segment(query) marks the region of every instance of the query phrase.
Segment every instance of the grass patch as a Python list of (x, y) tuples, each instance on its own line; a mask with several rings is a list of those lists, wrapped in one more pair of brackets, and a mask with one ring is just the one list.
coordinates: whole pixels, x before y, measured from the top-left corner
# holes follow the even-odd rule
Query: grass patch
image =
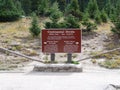
[(72, 61), (72, 64), (81, 64), (77, 61)]
[(116, 68), (120, 68), (120, 57), (119, 59), (113, 60), (107, 60), (99, 63), (100, 66), (111, 69)]
[(91, 55), (96, 57), (94, 57), (95, 59), (104, 58), (110, 60), (114, 58), (115, 58), (115, 57), (120, 55), (120, 51), (116, 51), (108, 53), (104, 54), (101, 54), (101, 52), (92, 52)]

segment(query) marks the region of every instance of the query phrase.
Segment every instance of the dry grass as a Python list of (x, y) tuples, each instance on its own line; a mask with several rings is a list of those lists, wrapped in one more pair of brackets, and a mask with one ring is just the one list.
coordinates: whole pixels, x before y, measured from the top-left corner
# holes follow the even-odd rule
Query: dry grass
[(112, 26), (114, 25), (110, 22), (106, 23), (102, 23), (101, 25), (98, 25), (98, 30), (96, 30), (96, 32), (101, 33), (101, 32), (105, 32), (106, 34), (110, 34), (111, 32), (111, 26)]
[[(25, 49), (29, 49), (29, 48), (34, 50), (35, 49), (31, 46), (35, 46), (37, 47), (39, 46), (33, 43), (39, 42), (36, 40), (38, 39), (34, 39), (29, 32), (29, 28), (31, 23), (31, 18), (27, 17), (25, 18), (24, 18), (18, 21), (14, 22), (0, 23), (0, 47), (3, 47), (8, 48), (15, 51), (19, 51), (19, 52), (23, 53)], [(10, 58), (8, 53), (7, 57), (9, 60), (9, 66), (11, 67), (4, 66), (4, 68), (1, 68), (0, 66), (1, 71), (2, 69), (4, 70), (8, 70), (8, 68), (17, 68), (17, 66), (12, 66), (13, 63), (17, 63), (15, 64), (18, 65), (19, 65), (23, 63), (30, 62), (27, 60), (23, 60), (20, 56), (17, 62), (17, 59), (16, 62), (13, 62), (15, 58), (16, 60), (17, 58), (18, 57), (14, 57)], [(11, 45), (12, 42), (20, 43), (20, 45), (16, 47), (12, 46)], [(32, 54), (34, 54), (38, 52), (36, 51), (37, 52), (32, 52)], [(6, 57), (5, 53), (4, 55), (3, 53), (3, 57)], [(24, 47), (26, 45), (29, 47)], [(42, 21), (39, 24), (40, 26)], [(2, 65), (1, 62), (0, 64)]]

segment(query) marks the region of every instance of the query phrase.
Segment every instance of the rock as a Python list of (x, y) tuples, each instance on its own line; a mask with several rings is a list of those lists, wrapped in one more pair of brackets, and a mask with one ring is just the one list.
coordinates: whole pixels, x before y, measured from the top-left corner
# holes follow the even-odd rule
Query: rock
[(78, 65), (72, 64), (37, 64), (36, 66), (35, 64), (33, 71), (44, 72), (82, 72), (82, 67), (79, 63)]

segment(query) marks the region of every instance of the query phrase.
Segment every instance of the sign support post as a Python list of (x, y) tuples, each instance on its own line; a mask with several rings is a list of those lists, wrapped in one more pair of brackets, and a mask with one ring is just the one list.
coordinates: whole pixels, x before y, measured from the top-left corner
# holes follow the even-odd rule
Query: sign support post
[(51, 53), (51, 62), (54, 63), (55, 61), (55, 53)]
[(72, 63), (72, 55), (73, 54), (69, 53), (67, 55), (67, 63)]

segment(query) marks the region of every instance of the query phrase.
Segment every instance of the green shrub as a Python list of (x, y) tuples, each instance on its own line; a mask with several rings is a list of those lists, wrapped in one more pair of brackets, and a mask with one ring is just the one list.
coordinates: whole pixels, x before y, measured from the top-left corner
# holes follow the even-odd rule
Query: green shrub
[(29, 29), (31, 34), (32, 34), (33, 37), (35, 37), (39, 35), (41, 30), (38, 25), (37, 17), (35, 13), (33, 14), (33, 18), (30, 29)]
[(79, 64), (79, 62), (77, 61), (72, 61), (72, 64)]
[(65, 17), (65, 20), (66, 28), (80, 28), (79, 19), (72, 15), (68, 15), (69, 16)]
[(86, 28), (85, 31), (90, 32), (97, 29), (97, 25), (88, 21), (86, 21), (82, 23)]
[(19, 19), (22, 13), (21, 12), (14, 3), (13, 0), (0, 0), (0, 21), (4, 22), (9, 21), (14, 21)]
[(53, 5), (51, 9), (50, 10), (51, 14), (50, 15), (50, 19), (51, 21), (50, 22), (46, 22), (45, 24), (45, 28), (58, 28), (62, 27), (62, 25), (59, 21), (63, 14), (62, 13), (59, 9), (58, 7), (59, 7), (57, 2), (56, 2), (54, 3), (53, 4)]
[(107, 15), (103, 9), (101, 13), (101, 18), (102, 22), (106, 22), (105, 23), (108, 21), (107, 17), (108, 19)]
[(95, 21), (97, 24), (101, 24), (102, 20), (101, 21), (100, 13), (97, 13), (95, 16)]
[(111, 31), (115, 34), (119, 35), (117, 36), (120, 37), (120, 21), (119, 20), (115, 22), (114, 23), (115, 27), (112, 27)]

